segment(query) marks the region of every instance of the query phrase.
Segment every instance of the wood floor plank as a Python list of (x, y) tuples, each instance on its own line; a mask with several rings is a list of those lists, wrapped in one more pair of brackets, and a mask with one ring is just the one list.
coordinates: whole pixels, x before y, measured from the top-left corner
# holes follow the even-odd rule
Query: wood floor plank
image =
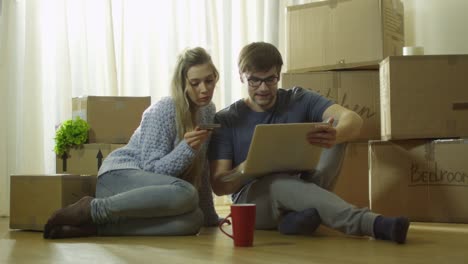
[(410, 229), (407, 244), (399, 245), (384, 241), (379, 241), (364, 237), (349, 237), (322, 227), (311, 237), (285, 236), (275, 231), (256, 231), (253, 248), (235, 248), (231, 239), (224, 235), (216, 228), (204, 228), (198, 236), (178, 237), (100, 237), (54, 240), (43, 240), (42, 233), (13, 230), (8, 230), (8, 218), (0, 218), (0, 263), (176, 263), (337, 263), (468, 263), (468, 224), (413, 223)]

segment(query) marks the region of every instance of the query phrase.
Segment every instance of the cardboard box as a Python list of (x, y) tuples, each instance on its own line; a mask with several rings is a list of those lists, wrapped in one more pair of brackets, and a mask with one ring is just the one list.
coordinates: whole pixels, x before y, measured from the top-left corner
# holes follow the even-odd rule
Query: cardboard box
[(406, 215), (413, 221), (468, 223), (468, 207), (466, 203), (468, 199), (468, 165), (466, 157), (468, 156), (468, 140), (407, 140), (405, 141), (392, 141), (384, 142), (380, 141), (370, 142), (369, 147), (370, 155), (370, 177), (371, 209), (376, 212), (391, 216)]
[(355, 143), (348, 143), (345, 156), (340, 174), (338, 177), (334, 190), (335, 193), (349, 203), (359, 207), (369, 207), (369, 182), (368, 149), (368, 142), (357, 142)]
[(283, 89), (289, 89), (298, 86), (315, 92), (333, 101), (338, 102), (338, 92), (337, 85), (338, 81), (333, 73), (334, 72), (315, 72), (313, 73), (283, 73), (281, 79)]
[(10, 229), (16, 229), (33, 230), (42, 231), (44, 226), (48, 219), (56, 210), (78, 201), (82, 196), (94, 195), (91, 184), (91, 177), (67, 174), (57, 175), (11, 175), (10, 204)]
[(77, 97), (72, 99), (72, 114), (73, 118), (78, 116), (88, 122), (90, 127), (88, 143), (127, 143), (135, 130), (139, 126), (144, 110), (150, 106), (151, 102), (151, 97), (123, 97), (101, 96), (87, 96), (83, 97)]
[(282, 76), (282, 86), (286, 88), (291, 88), (295, 86), (299, 86), (316, 92), (359, 114), (363, 118), (364, 122), (360, 136), (355, 140), (359, 141), (373, 139), (380, 139), (380, 115), (379, 72), (376, 70), (367, 70), (365, 71), (336, 71), (320, 72), (298, 73), (284, 73)]
[(126, 145), (122, 144), (99, 144), (96, 143), (92, 144), (83, 144), (81, 148), (72, 149), (65, 155), (61, 157), (56, 157), (56, 173), (65, 173), (83, 175), (97, 175), (99, 169), (104, 159), (113, 151)]
[(382, 140), (430, 138), (445, 138), (468, 137), (468, 55), (428, 55), (426, 56), (393, 56), (386, 59), (380, 65), (381, 126)]
[(362, 0), (358, 1), (323, 1), (302, 5), (287, 7), (287, 41), (286, 45), (287, 67), (288, 72), (300, 72), (352, 68), (368, 68), (378, 69), (379, 62), (386, 57), (392, 55), (401, 55), (404, 44), (404, 11), (402, 2), (398, 0)]

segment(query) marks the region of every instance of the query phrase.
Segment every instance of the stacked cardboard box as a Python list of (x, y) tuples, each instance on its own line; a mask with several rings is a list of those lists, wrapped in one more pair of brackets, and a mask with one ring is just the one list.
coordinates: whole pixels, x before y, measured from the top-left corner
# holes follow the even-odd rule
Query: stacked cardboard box
[(382, 141), (370, 142), (370, 178), (371, 206), (372, 210), (389, 215), (405, 215), (414, 221), (468, 223), (468, 208), (465, 202), (468, 198), (468, 166), (466, 159), (468, 152), (468, 139), (452, 139), (448, 140), (414, 140)]
[(322, 1), (309, 4), (288, 7), (287, 14), (287, 63), (289, 72), (301, 72), (356, 68), (378, 69), (379, 62), (386, 57), (392, 55), (401, 55), (404, 44), (404, 13), (403, 4), (398, 0), (362, 0), (352, 1)]
[(96, 175), (104, 159), (113, 151), (125, 145), (123, 144), (97, 143), (91, 143), (89, 144), (85, 144), (77, 148), (72, 148), (69, 152), (62, 156), (56, 158), (56, 173), (67, 173), (83, 175)]
[(382, 61), (380, 70), (381, 92), (381, 111), (382, 115), (381, 122), (381, 135), (384, 140), (427, 138), (448, 138), (468, 136), (468, 74), (468, 55), (427, 55), (425, 56), (391, 56)]
[(135, 129), (139, 126), (143, 111), (151, 104), (151, 98), (147, 96), (143, 97), (104, 96), (103, 96), (85, 96), (72, 98), (72, 118), (79, 117), (87, 121), (91, 128), (89, 132), (88, 143), (103, 143), (126, 144), (129, 140)]
[(150, 104), (150, 97), (121, 97), (87, 96), (72, 99), (73, 111), (73, 118), (78, 116), (87, 121), (90, 127), (88, 143), (78, 148), (71, 149), (68, 153), (56, 159), (56, 172), (64, 174), (50, 175), (11, 175), (10, 222), (10, 229), (42, 230), (49, 216), (56, 210), (72, 203), (84, 196), (94, 196), (98, 171), (103, 161), (111, 152), (127, 143), (134, 131), (139, 125), (143, 112)]
[(282, 77), (282, 86), (286, 88), (297, 86), (312, 90), (359, 114), (365, 121), (359, 137), (353, 142), (348, 144), (342, 169), (335, 187), (335, 192), (352, 204), (363, 207), (369, 207), (368, 174), (368, 151), (367, 144), (368, 140), (380, 139), (380, 109), (379, 62), (387, 56), (401, 54), (404, 43), (403, 6), (402, 1), (384, 0), (365, 0), (361, 1), (327, 1), (288, 7), (287, 20), (287, 72)]
[(462, 209), (461, 201), (468, 198), (463, 189), (468, 186), (468, 169), (462, 159), (468, 154), (467, 141), (454, 139), (441, 140), (439, 139), (468, 137), (468, 74), (468, 55), (400, 56), (404, 42), (403, 7), (400, 1), (386, 0), (363, 0), (359, 1), (325, 1), (288, 8), (287, 59), (288, 72), (282, 75), (283, 87), (299, 86), (316, 91), (341, 105), (358, 113), (365, 120), (362, 132), (356, 142), (349, 143), (341, 173), (334, 191), (348, 201), (359, 206), (370, 206), (373, 211), (389, 215), (407, 215), (414, 221), (468, 222), (468, 211)]
[(77, 149), (72, 149), (65, 155), (56, 159), (56, 169), (57, 173), (69, 173), (83, 175), (96, 175), (102, 162), (107, 156), (111, 152), (127, 143), (133, 133), (140, 123), (142, 115), (145, 109), (149, 107), (151, 101), (151, 97), (122, 97), (100, 96), (87, 96), (83, 97), (77, 97), (72, 99), (72, 118), (79, 117), (87, 121), (90, 126), (90, 130), (88, 136), (88, 143)]
[(380, 63), (381, 101), (381, 134), (383, 141), (371, 141), (369, 145), (370, 161), (370, 180), (371, 208), (375, 211), (392, 215), (406, 215), (416, 221), (459, 222), (468, 223), (468, 212), (460, 201), (468, 198), (465, 191), (468, 181), (468, 168), (465, 160), (468, 153), (468, 145), (466, 140), (453, 139), (468, 137), (468, 75), (468, 55), (428, 55), (424, 56), (390, 56)]
[(380, 139), (380, 112), (379, 73), (375, 70), (366, 70), (364, 71), (335, 71), (319, 72), (297, 73), (284, 73), (282, 76), (282, 86), (289, 88), (297, 86), (314, 91), (322, 95), (344, 107), (354, 111), (360, 115), (364, 121), (363, 127), (361, 131), (361, 134), (357, 140)]

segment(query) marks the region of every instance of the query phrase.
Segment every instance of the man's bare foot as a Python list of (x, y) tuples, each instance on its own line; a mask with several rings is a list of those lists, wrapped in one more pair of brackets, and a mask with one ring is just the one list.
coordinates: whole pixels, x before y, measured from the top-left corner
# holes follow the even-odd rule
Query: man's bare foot
[(94, 198), (89, 196), (85, 196), (75, 203), (67, 206), (54, 212), (47, 222), (44, 229), (44, 238), (48, 238), (52, 229), (57, 226), (82, 226), (92, 224), (90, 204)]

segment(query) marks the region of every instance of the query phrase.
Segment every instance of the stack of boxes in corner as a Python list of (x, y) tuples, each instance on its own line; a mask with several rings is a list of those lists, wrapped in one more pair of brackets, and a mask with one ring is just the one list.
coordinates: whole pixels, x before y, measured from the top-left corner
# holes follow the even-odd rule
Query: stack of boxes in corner
[(465, 203), (468, 198), (468, 165), (467, 161), (468, 151), (468, 84), (468, 55), (428, 55), (424, 56), (390, 56), (380, 63), (381, 124), (381, 133), (383, 141), (373, 141), (369, 143), (370, 165), (370, 188), (372, 209), (391, 215), (403, 214), (416, 221), (427, 221), (468, 223), (468, 208)]
[(56, 175), (11, 175), (11, 196), (10, 229), (16, 229), (35, 230), (42, 231), (47, 219), (55, 210), (75, 202), (85, 195), (95, 195), (96, 176), (99, 168), (103, 161), (109, 153), (127, 143), (135, 129), (139, 126), (143, 112), (151, 103), (151, 97), (121, 97), (87, 96), (72, 99), (72, 118), (80, 117), (88, 122), (90, 129), (88, 137), (88, 143), (77, 149), (72, 149), (62, 157), (57, 157), (56, 164)]
[(125, 145), (129, 140), (136, 128), (139, 126), (144, 110), (150, 106), (151, 102), (151, 97), (123, 97), (101, 96), (87, 96), (72, 98), (72, 115), (73, 119), (79, 117), (88, 122), (90, 129), (88, 136), (88, 143), (77, 149), (71, 149), (66, 157), (57, 157), (56, 164), (56, 169), (57, 173), (67, 173), (83, 175), (91, 175), (96, 176), (103, 160), (113, 151)]
[(388, 215), (405, 215), (414, 221), (468, 222), (468, 209), (463, 203), (468, 197), (468, 163), (464, 162), (468, 153), (468, 141), (459, 138), (468, 137), (468, 74), (468, 55), (401, 56), (404, 43), (403, 6), (400, 0), (365, 0), (361, 1), (328, 1), (289, 7), (287, 21), (287, 60), (288, 72), (282, 75), (283, 87), (301, 86), (315, 91), (358, 113), (365, 120), (360, 138), (355, 142), (349, 143), (342, 170), (334, 191), (350, 203), (360, 206), (369, 206), (373, 211)]
[[(95, 189), (96, 175), (102, 162), (112, 151), (121, 147), (128, 142), (134, 131), (140, 124), (143, 111), (150, 106), (150, 97), (116, 97), (88, 96), (86, 97), (73, 98), (72, 105), (72, 112), (73, 118), (79, 117), (87, 121), (91, 128), (89, 135), (88, 144), (84, 144), (82, 148), (70, 150), (67, 156), (61, 157), (57, 157), (56, 164), (56, 169), (57, 173), (69, 173), (83, 175), (91, 175), (93, 193)], [(218, 197), (214, 196), (218, 199), (213, 200), (216, 205), (223, 205), (230, 204), (229, 197), (225, 196)]]

